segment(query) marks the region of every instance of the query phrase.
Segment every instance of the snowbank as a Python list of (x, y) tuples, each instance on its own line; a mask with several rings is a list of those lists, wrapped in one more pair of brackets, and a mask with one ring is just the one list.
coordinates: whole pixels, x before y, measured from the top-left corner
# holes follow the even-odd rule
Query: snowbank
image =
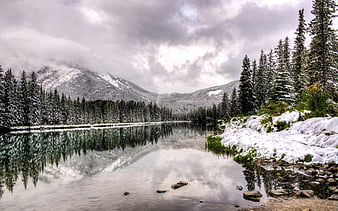
[(280, 116), (272, 118), (272, 122), (283, 121), (292, 123), (289, 129), (283, 130), (279, 132), (273, 132), (269, 133), (265, 132), (265, 126), (260, 122), (267, 116), (252, 116), (245, 122), (239, 120), (230, 122), (226, 127), (224, 132), (222, 135), (223, 139), (222, 141), (225, 146), (237, 146), (239, 148), (244, 150), (242, 154), (246, 154), (249, 149), (254, 147), (260, 155), (257, 157), (266, 158), (282, 159), (287, 162), (292, 163), (309, 159), (312, 161), (304, 163), (320, 163), (337, 162), (337, 156), (338, 150), (336, 147), (338, 144), (338, 117), (317, 118), (313, 118), (303, 121), (296, 122), (299, 118), (300, 112), (286, 112)]

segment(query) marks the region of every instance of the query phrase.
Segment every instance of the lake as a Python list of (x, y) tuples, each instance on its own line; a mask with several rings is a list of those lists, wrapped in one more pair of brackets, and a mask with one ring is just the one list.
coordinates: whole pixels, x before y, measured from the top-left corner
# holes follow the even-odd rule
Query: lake
[[(180, 124), (161, 124), (153, 126), (146, 126), (68, 131), (13, 134), (7, 134), (0, 136), (0, 210), (157, 210), (235, 210), (235, 207), (258, 206), (267, 199), (266, 190), (277, 187), (279, 183), (269, 180), (269, 175), (256, 168), (245, 167), (233, 161), (231, 157), (217, 155), (207, 151), (205, 147), (206, 137), (212, 133), (193, 127), (185, 122)], [(264, 195), (259, 203), (243, 199), (243, 191), (257, 189)], [(182, 180), (190, 184), (175, 190), (170, 186)], [(235, 186), (243, 186), (243, 190), (238, 190)], [(166, 193), (156, 193), (160, 190)]]

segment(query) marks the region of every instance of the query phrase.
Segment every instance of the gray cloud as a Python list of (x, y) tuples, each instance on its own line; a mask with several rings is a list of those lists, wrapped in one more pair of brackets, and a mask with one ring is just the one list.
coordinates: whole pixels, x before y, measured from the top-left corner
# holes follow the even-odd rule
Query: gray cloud
[(247, 54), (251, 57), (258, 57), (261, 49), (269, 50), (274, 47), (279, 39), (288, 36), (292, 37), (297, 25), (297, 10), (304, 7), (308, 18), (312, 2), (305, 0), (301, 0), (269, 7), (260, 5), (258, 0), (153, 0), (142, 1), (134, 0), (2, 0), (0, 10), (0, 63), (6, 66), (12, 66), (17, 69), (32, 69), (37, 68), (49, 62), (62, 61), (78, 63), (95, 71), (112, 73), (132, 81), (150, 91), (167, 92), (186, 92), (209, 86), (217, 85), (237, 79), (240, 73), (243, 56)]

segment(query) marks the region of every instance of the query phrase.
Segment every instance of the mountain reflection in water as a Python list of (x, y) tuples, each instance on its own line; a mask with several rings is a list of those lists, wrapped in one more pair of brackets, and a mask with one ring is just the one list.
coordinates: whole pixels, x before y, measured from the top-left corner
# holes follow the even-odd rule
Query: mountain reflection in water
[[(85, 155), (92, 151), (99, 152), (115, 150), (123, 151), (127, 148), (133, 148), (137, 146), (143, 146), (149, 144), (156, 144), (160, 137), (165, 137), (173, 133), (173, 127), (179, 127), (173, 124), (163, 124), (155, 126), (146, 126), (93, 130), (86, 130), (58, 132), (15, 134), (7, 134), (0, 136), (0, 198), (3, 194), (6, 187), (9, 192), (13, 192), (13, 188), (17, 182), (18, 178), (20, 177), (26, 189), (30, 177), (35, 186), (40, 176), (44, 171), (46, 167), (50, 165), (57, 166), (62, 160), (62, 163), (73, 156)], [(180, 127), (186, 127), (186, 124), (179, 124)]]

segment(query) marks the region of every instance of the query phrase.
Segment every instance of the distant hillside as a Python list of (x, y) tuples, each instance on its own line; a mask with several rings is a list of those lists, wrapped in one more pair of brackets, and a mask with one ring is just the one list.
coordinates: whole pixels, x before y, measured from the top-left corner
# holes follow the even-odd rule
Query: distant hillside
[(80, 98), (84, 97), (89, 100), (96, 100), (100, 99), (111, 100), (130, 100), (139, 101), (154, 102), (172, 109), (175, 113), (180, 112), (185, 112), (195, 108), (211, 106), (212, 104), (220, 102), (225, 91), (230, 95), (233, 88), (238, 87), (238, 81), (234, 81), (221, 86), (217, 86), (199, 90), (191, 93), (156, 94), (145, 90), (131, 82), (116, 76), (106, 73), (101, 73), (93, 72), (77, 65), (69, 65), (64, 64), (60, 65), (50, 65), (43, 67), (37, 71), (38, 81), (45, 89), (50, 90), (56, 89), (74, 98), (80, 97)]

